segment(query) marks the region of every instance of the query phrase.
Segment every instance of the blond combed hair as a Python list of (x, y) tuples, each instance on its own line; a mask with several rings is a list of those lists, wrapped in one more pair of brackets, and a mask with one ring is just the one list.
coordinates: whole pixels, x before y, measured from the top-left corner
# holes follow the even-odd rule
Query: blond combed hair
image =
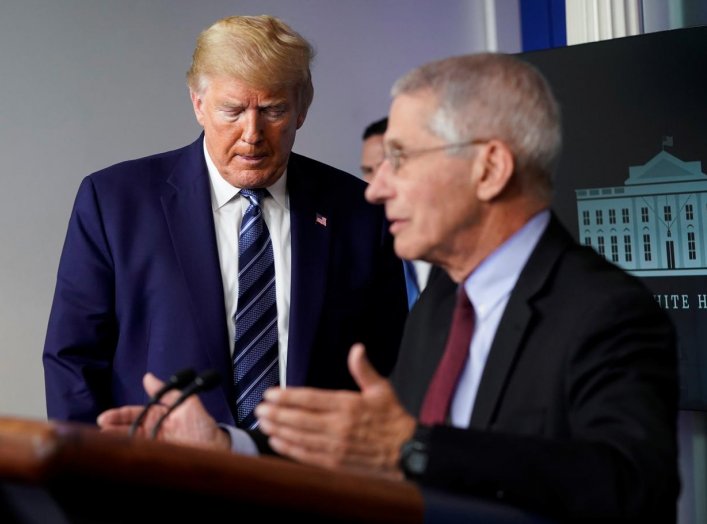
[(315, 53), (309, 42), (278, 18), (267, 15), (254, 16), (230, 16), (217, 21), (198, 36), (190, 68), (187, 74), (187, 83), (191, 91), (201, 93), (206, 88), (210, 77), (221, 76), (233, 78), (255, 88), (266, 88), (270, 89), (293, 88), (297, 91), (301, 110), (306, 111), (312, 102), (313, 92), (310, 65)]

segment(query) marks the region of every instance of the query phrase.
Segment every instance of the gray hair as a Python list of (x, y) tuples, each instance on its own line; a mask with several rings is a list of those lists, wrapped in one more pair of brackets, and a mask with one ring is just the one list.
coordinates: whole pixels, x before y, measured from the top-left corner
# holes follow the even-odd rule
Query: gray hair
[(512, 56), (498, 53), (482, 53), (453, 57), (428, 63), (411, 71), (396, 81), (392, 89), (392, 97), (428, 90), (438, 98), (438, 107), (426, 126), (429, 131), (449, 143), (459, 143), (475, 139), (498, 139), (505, 143), (513, 153), (517, 173), (523, 185), (548, 201), (551, 195), (553, 174), (561, 149), (561, 120), (559, 106), (547, 82), (540, 72), (531, 65)]

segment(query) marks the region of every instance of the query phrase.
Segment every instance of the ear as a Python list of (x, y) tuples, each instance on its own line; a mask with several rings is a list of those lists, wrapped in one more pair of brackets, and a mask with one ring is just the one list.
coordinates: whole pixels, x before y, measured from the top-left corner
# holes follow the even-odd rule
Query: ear
[(490, 140), (485, 146), (485, 150), (482, 152), (477, 160), (480, 164), (481, 173), (477, 189), (477, 197), (482, 201), (490, 201), (498, 197), (508, 186), (514, 172), (514, 160), (513, 155), (507, 145), (501, 141), (497, 140)]
[(297, 117), (297, 124), (296, 129), (300, 129), (306, 119), (307, 111), (306, 109), (301, 111), (300, 112)]
[(204, 122), (203, 103), (202, 94), (200, 94), (191, 89), (190, 90), (190, 96), (192, 103), (197, 122), (203, 127), (204, 126)]

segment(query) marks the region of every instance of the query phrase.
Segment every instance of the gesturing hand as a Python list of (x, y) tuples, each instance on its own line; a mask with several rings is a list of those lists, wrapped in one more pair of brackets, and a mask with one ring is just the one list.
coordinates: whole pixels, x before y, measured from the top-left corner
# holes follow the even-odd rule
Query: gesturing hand
[(379, 375), (365, 356), (365, 347), (361, 344), (356, 344), (351, 347), (348, 361), (349, 369), (361, 392), (324, 390), (312, 388), (273, 388), (265, 391), (264, 400), (256, 409), (261, 430), (270, 437), (269, 442), (273, 449), (279, 453), (302, 462), (326, 467), (368, 471), (388, 476), (401, 477), (398, 465), (400, 446), (414, 433), (415, 419), (406, 412), (400, 404), (388, 380)]

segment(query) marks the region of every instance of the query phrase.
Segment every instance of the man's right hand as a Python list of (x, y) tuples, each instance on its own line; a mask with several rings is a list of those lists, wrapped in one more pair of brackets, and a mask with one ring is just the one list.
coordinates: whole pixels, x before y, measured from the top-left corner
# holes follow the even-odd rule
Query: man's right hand
[[(156, 439), (160, 441), (211, 449), (230, 450), (230, 439), (227, 433), (223, 431), (205, 409), (198, 396), (194, 395), (187, 399), (164, 420), (158, 433)], [(97, 423), (102, 431), (124, 434), (128, 434), (133, 423), (137, 418), (142, 410), (143, 406), (125, 406), (106, 410), (98, 416)], [(145, 419), (135, 432), (135, 436), (141, 438), (149, 438), (153, 428), (159, 419), (180, 395), (180, 391), (174, 390), (164, 395), (159, 403), (151, 407)], [(161, 389), (164, 383), (152, 374), (148, 372), (143, 379), (143, 386), (150, 397)]]

